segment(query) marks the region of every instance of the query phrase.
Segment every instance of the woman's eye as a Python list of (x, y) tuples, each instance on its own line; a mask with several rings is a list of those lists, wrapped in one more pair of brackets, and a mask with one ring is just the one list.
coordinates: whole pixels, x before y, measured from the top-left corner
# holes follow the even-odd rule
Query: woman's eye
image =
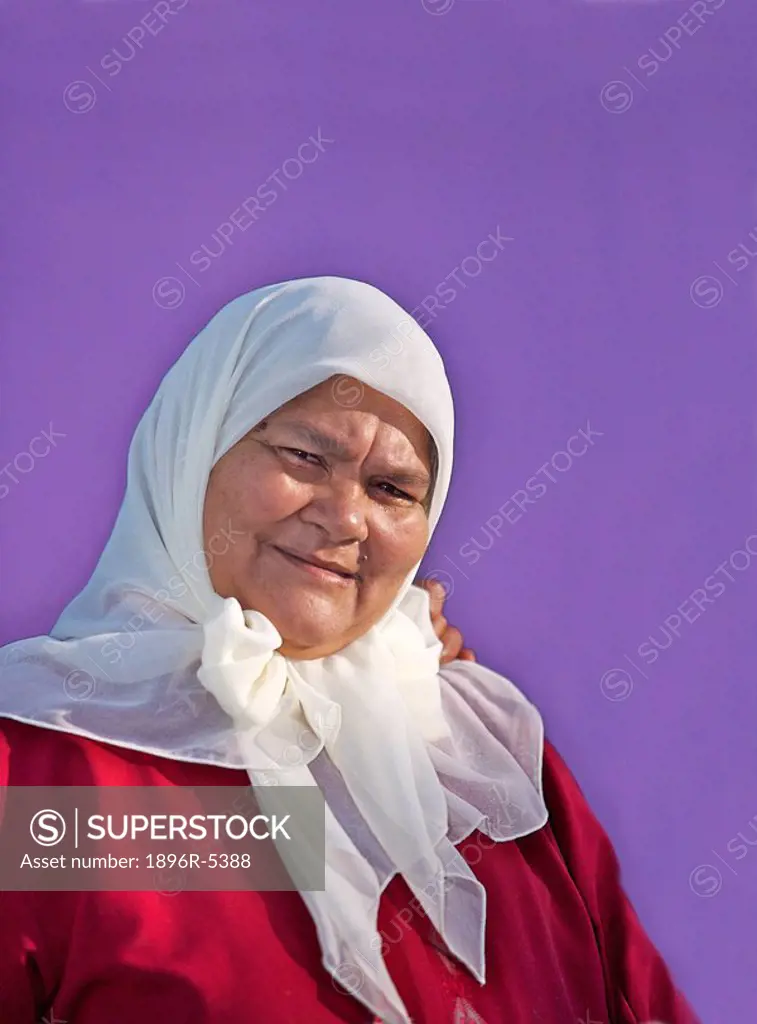
[(378, 486), (385, 489), (385, 493), (389, 494), (390, 496), (412, 502), (416, 500), (414, 497), (402, 491), (393, 485), (387, 482), (381, 482)]
[(299, 461), (305, 462), (312, 458), (316, 462), (311, 464), (320, 464), (320, 458), (312, 453), (311, 453), (298, 449), (286, 447), (282, 447), (281, 450), (295, 457)]

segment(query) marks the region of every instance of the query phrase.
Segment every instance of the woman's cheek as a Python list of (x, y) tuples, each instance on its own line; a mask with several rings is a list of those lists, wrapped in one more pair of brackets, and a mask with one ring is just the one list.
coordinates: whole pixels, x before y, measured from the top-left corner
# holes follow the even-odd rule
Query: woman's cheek
[(404, 574), (423, 556), (428, 539), (428, 525), (424, 514), (422, 522), (413, 518), (400, 523), (393, 523), (391, 527), (379, 532), (376, 537), (377, 545), (377, 556), (379, 563), (384, 565), (388, 571), (394, 571)]
[(256, 473), (249, 478), (241, 500), (241, 505), (248, 510), (249, 517), (260, 523), (273, 522), (285, 517), (305, 505), (309, 499), (309, 489), (285, 473), (279, 471)]
[(312, 498), (312, 488), (310, 484), (299, 481), (283, 472), (277, 479), (270, 482), (268, 494), (268, 507), (272, 515), (278, 518), (283, 518), (300, 510), (308, 505)]

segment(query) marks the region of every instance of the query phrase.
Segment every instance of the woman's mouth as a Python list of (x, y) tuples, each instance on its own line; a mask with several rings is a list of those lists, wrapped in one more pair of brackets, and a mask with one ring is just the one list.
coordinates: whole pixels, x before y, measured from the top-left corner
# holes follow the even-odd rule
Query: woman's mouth
[(310, 560), (307, 555), (296, 553), (272, 544), (272, 546), (277, 552), (292, 565), (312, 578), (333, 585), (350, 586), (356, 583), (358, 579), (358, 574), (325, 566), (316, 562), (319, 560)]

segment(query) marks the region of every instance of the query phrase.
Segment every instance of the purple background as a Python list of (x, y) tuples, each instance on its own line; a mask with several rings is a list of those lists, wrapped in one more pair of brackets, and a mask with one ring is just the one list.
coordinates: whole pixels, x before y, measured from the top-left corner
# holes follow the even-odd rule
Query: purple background
[[(457, 398), (459, 440), (453, 490), (426, 564), (450, 585), (449, 615), (484, 662), (513, 678), (542, 709), (548, 733), (575, 773), (618, 850), (628, 892), (681, 986), (705, 1021), (747, 1022), (757, 1011), (757, 847), (727, 847), (740, 832), (757, 845), (756, 627), (757, 561), (737, 572), (727, 560), (757, 528), (753, 234), (757, 219), (756, 9), (752, 0), (729, 0), (696, 21), (688, 4), (517, 0), (360, 0), (192, 0), (160, 23), (145, 2), (36, 3), (2, 0), (4, 263), (0, 465), (10, 462), (17, 484), (3, 471), (0, 641), (45, 631), (89, 576), (121, 502), (129, 437), (164, 371), (221, 303), (252, 287), (292, 277), (338, 273), (371, 280), (413, 309), (497, 228), (514, 239), (475, 277), (467, 277), (427, 327), (445, 356)], [(513, 514), (474, 565), (459, 550), (474, 539), (488, 546), (483, 524), (587, 423), (603, 436), (552, 481), (539, 499)], [(189, 261), (237, 207), (278, 171), (287, 188), (199, 274)], [(667, 640), (662, 623), (725, 561), (720, 595)], [(282, 178), (279, 168), (318, 127), (330, 141), (296, 181)], [(45, 458), (16, 457), (50, 424), (63, 435)], [(127, 35), (144, 16), (152, 27), (131, 58)], [(650, 636), (669, 646), (649, 665), (637, 653)]]

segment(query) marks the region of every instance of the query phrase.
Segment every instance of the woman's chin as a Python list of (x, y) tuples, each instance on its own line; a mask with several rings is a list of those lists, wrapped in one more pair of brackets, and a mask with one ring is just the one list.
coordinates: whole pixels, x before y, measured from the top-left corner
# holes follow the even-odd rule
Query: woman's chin
[(312, 660), (334, 654), (345, 647), (350, 641), (340, 636), (336, 636), (332, 633), (311, 634), (307, 636), (301, 633), (286, 635), (278, 652), (291, 660)]
[(303, 616), (290, 613), (269, 617), (284, 640), (278, 651), (286, 657), (305, 659), (321, 657), (339, 650), (350, 642), (350, 632), (340, 621), (340, 617), (334, 614), (313, 615), (312, 612)]
[(356, 603), (354, 595), (342, 594), (336, 595), (304, 592), (304, 588), (298, 593), (273, 594), (270, 589), (244, 594), (244, 606), (259, 611), (270, 620), (284, 640), (278, 651), (285, 656), (294, 659), (313, 659), (327, 656), (340, 650), (359, 636), (371, 625), (365, 614), (361, 614), (360, 619), (356, 619)]

